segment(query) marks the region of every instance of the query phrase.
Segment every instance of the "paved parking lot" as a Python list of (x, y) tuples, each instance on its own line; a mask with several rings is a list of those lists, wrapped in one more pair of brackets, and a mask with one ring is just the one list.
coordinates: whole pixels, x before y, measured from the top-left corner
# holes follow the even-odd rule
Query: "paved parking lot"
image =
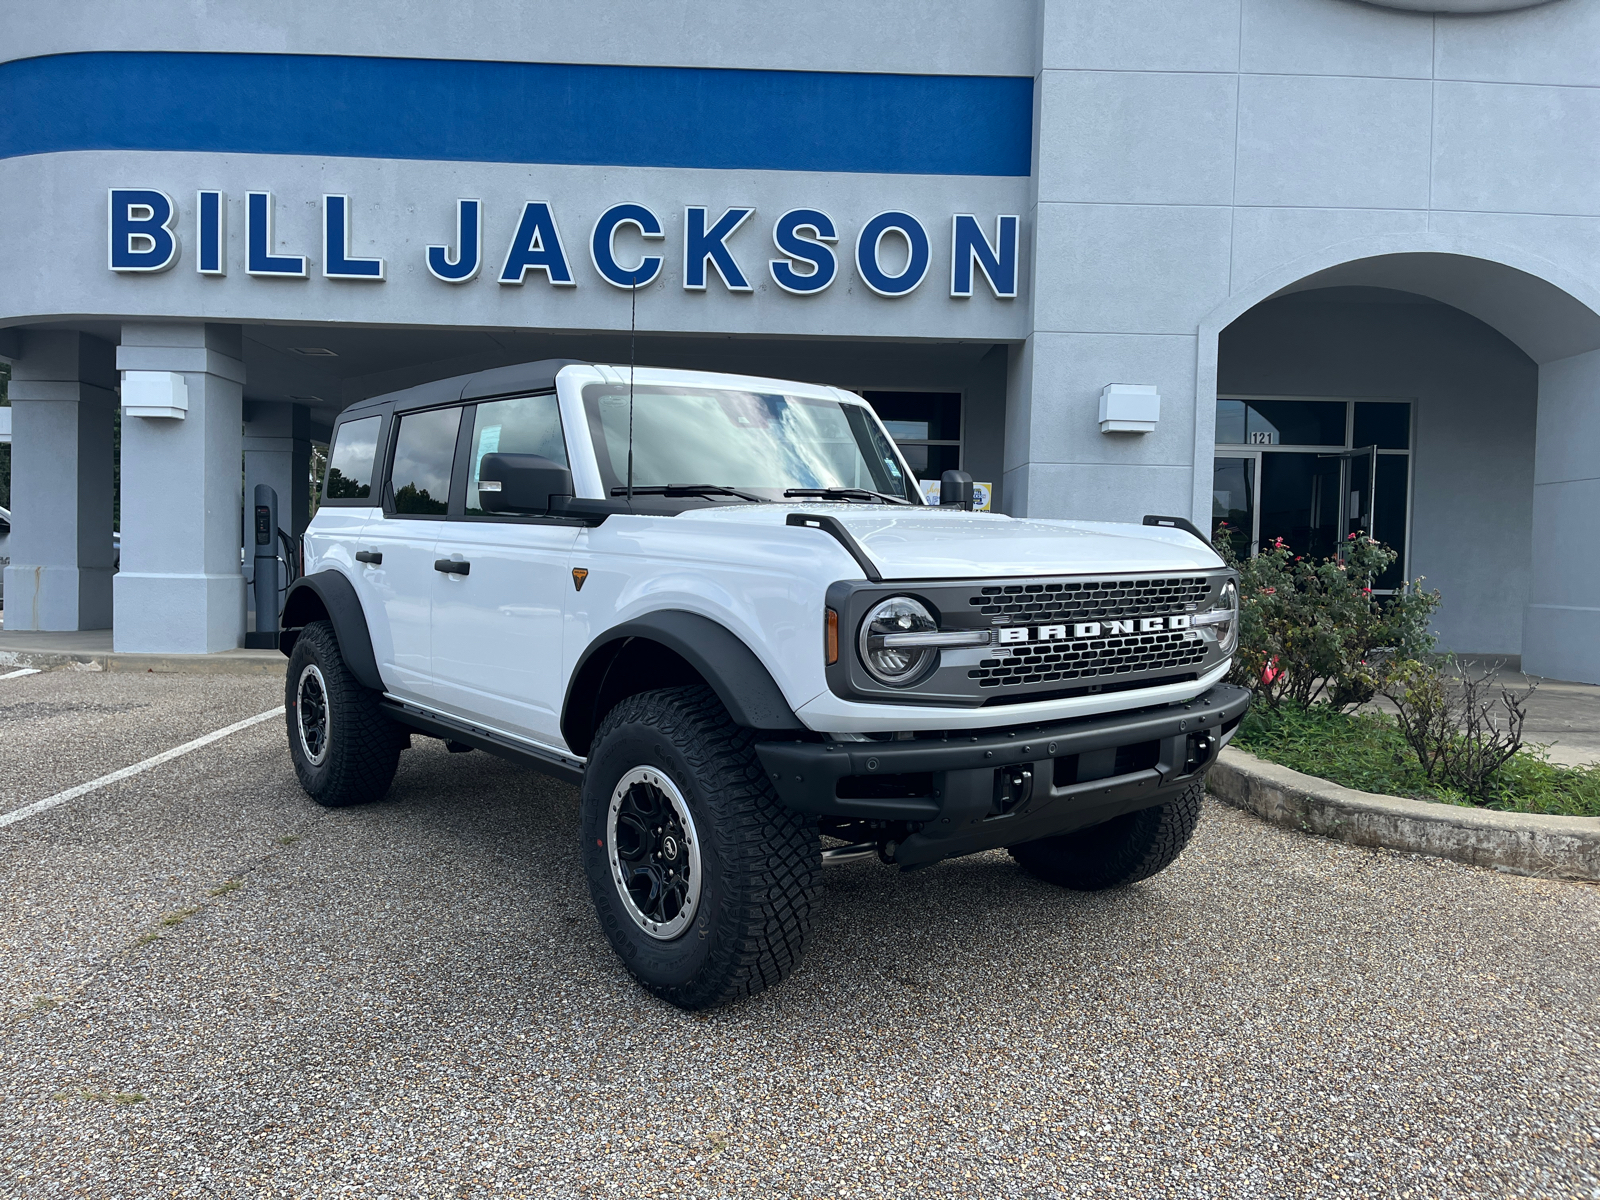
[[(1083, 897), (1035, 883), (995, 853), (904, 876), (871, 863), (830, 868), (808, 963), (783, 988), (715, 1014), (686, 1015), (645, 997), (610, 955), (590, 912), (575, 849), (576, 793), (480, 754), (454, 755), (419, 737), (383, 805), (325, 813), (297, 790), (276, 719), (0, 829), (0, 1191), (14, 1196), (1172, 1196), (1600, 1196), (1600, 888), (1512, 877), (1301, 837), (1213, 804), (1188, 854), (1166, 874), (1125, 892)], [(281, 703), (273, 679), (55, 671), (0, 681), (0, 816)]]

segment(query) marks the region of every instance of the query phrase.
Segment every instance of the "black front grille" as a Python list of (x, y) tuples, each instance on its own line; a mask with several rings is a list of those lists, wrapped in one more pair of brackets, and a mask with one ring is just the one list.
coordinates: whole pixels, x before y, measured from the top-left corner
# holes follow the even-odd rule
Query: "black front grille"
[(1009, 654), (984, 659), (967, 674), (981, 688), (1014, 687), (1065, 681), (1098, 679), (1127, 674), (1168, 674), (1180, 668), (1201, 663), (1206, 656), (1208, 644), (1192, 629), (1138, 634), (1064, 642), (1017, 643)]
[(1165, 578), (1106, 580), (1072, 580), (1042, 583), (985, 586), (980, 593), (969, 597), (968, 603), (982, 616), (1008, 618), (995, 624), (1042, 624), (1163, 615), (1185, 611), (1186, 605), (1198, 606), (1209, 594), (1210, 581), (1201, 575)]

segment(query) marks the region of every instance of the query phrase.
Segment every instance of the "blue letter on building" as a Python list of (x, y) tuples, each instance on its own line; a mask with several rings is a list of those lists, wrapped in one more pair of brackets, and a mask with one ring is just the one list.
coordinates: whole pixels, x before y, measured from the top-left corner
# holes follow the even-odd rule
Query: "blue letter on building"
[(730, 291), (749, 292), (753, 290), (725, 244), (726, 239), (756, 210), (744, 207), (730, 207), (708, 231), (706, 225), (707, 208), (700, 206), (690, 206), (685, 209), (684, 289), (705, 291), (707, 278), (706, 263), (710, 261)]
[(459, 199), (457, 203), (457, 221), (456, 244), (458, 248), (454, 261), (449, 257), (449, 246), (435, 245), (427, 247), (425, 259), (428, 269), (434, 277), (449, 283), (460, 283), (473, 279), (480, 269), (482, 220), (480, 200), (474, 199)]
[(997, 298), (1013, 298), (1017, 295), (1018, 237), (1019, 220), (1017, 216), (1003, 215), (997, 218), (996, 245), (990, 246), (975, 216), (957, 213), (953, 219), (952, 238), (951, 297), (971, 297), (972, 291), (974, 262), (979, 267)]
[[(837, 233), (831, 218), (820, 210), (802, 208), (788, 211), (776, 222), (773, 232), (774, 245), (788, 258), (770, 261), (769, 268), (772, 277), (779, 287), (788, 292), (802, 295), (820, 292), (830, 285), (836, 275), (837, 263), (832, 249), (822, 244), (837, 241)], [(808, 274), (795, 271), (795, 263), (811, 263), (812, 269)]]
[(248, 192), (247, 196), (246, 219), (246, 265), (248, 273), (255, 276), (304, 278), (307, 274), (306, 259), (302, 256), (274, 255), (273, 218), (273, 203), (271, 192)]
[(509, 247), (499, 279), (500, 284), (522, 285), (527, 269), (544, 270), (551, 285), (575, 286), (550, 205), (543, 202), (528, 202), (525, 206), (518, 228)]
[(368, 257), (358, 258), (350, 256), (350, 233), (349, 201), (347, 195), (325, 194), (323, 198), (324, 212), (324, 277), (332, 279), (365, 280), (381, 281), (385, 280), (385, 263), (382, 257)]
[(178, 255), (178, 241), (171, 228), (177, 214), (171, 198), (157, 189), (109, 189), (108, 266), (113, 271), (150, 273), (164, 271), (176, 262)]
[[(930, 256), (928, 237), (922, 225), (911, 215), (896, 210), (877, 214), (866, 223), (858, 236), (856, 250), (857, 268), (862, 278), (873, 291), (885, 296), (894, 297), (909, 294), (921, 283), (928, 269)], [(907, 242), (908, 256), (905, 267), (899, 275), (891, 276), (883, 271), (878, 260), (882, 240), (891, 232), (899, 232)]]
[(221, 276), (226, 274), (225, 239), (225, 225), (226, 203), (224, 194), (219, 191), (202, 190), (197, 193), (197, 269), (200, 274)]
[(610, 283), (619, 288), (628, 289), (647, 286), (655, 280), (662, 267), (662, 259), (658, 256), (643, 256), (636, 267), (625, 268), (618, 264), (614, 255), (614, 239), (619, 226), (631, 224), (637, 227), (642, 237), (654, 240), (664, 237), (658, 218), (647, 208), (639, 204), (623, 203), (614, 206), (601, 215), (594, 228), (591, 240), (591, 256), (597, 272)]

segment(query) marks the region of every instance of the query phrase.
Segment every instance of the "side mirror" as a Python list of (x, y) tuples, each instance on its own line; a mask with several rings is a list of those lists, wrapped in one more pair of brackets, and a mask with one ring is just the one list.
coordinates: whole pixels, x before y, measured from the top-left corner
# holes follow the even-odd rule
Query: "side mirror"
[(942, 473), (940, 487), (940, 506), (958, 506), (967, 511), (974, 510), (974, 484), (971, 474), (962, 470), (948, 470)]
[(541, 456), (531, 454), (491, 453), (482, 458), (479, 475), (479, 502), (486, 512), (497, 514), (541, 514), (549, 512), (553, 498), (571, 496), (574, 490), (570, 469)]

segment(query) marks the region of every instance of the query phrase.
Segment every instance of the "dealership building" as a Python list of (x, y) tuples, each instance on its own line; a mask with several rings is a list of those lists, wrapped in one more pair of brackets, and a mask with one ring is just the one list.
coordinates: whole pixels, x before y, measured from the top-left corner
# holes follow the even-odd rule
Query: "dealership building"
[(367, 397), (480, 369), (556, 357), (726, 371), (839, 385), (865, 395), (927, 478), (958, 465), (992, 487), (993, 508), (1018, 516), (1138, 521), (1146, 513), (1184, 515), (1246, 552), (1281, 537), (1298, 552), (1327, 554), (1351, 530), (1369, 530), (1401, 552), (1383, 587), (1420, 575), (1445, 596), (1435, 627), (1449, 650), (1516, 657), (1534, 674), (1600, 681), (1600, 0), (989, 0), (782, 5), (746, 0), (435, 4), (22, 0), (8, 7), (0, 79), (0, 353), (11, 364), (12, 528), (3, 592), (6, 630), (112, 629), (117, 650), (202, 653), (240, 646), (251, 623), (240, 507), (260, 482), (277, 488), (285, 529), (306, 527), (311, 456), (342, 409)]

